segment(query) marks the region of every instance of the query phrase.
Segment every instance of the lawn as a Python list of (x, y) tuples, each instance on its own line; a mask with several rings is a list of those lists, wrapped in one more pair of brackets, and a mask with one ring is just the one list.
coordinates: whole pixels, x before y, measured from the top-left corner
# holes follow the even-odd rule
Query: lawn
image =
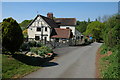
[[(26, 62), (28, 59), (27, 57), (24, 57), (23, 56), (21, 57), (18, 58), (21, 58), (21, 60), (16, 58), (19, 56), (16, 57), (11, 55), (6, 55), (2, 54), (2, 78), (19, 78), (31, 72), (36, 71), (36, 70), (42, 68), (39, 66), (31, 65), (24, 62), (21, 61), (22, 59), (22, 57), (23, 57), (23, 60), (24, 61), (25, 61), (25, 58), (26, 58)], [(30, 61), (31, 60), (28, 61), (29, 63)]]

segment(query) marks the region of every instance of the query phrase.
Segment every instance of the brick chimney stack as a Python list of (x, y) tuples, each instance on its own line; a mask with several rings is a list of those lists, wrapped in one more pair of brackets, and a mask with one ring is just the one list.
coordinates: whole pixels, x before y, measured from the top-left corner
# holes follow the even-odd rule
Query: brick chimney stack
[(53, 19), (53, 13), (47, 13), (47, 17)]

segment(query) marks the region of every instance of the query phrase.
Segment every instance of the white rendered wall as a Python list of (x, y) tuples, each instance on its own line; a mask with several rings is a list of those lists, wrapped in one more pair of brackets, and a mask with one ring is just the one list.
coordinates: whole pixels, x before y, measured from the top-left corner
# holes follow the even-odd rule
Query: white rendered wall
[[(37, 19), (29, 26), (28, 31), (28, 38), (35, 38), (35, 35), (39, 35), (41, 40), (41, 31), (37, 31), (37, 27), (41, 27), (41, 25), (44, 26), (43, 29), (43, 35), (47, 35), (49, 36), (43, 36), (43, 38), (44, 40), (44, 37), (47, 37), (47, 41), (50, 41), (50, 30), (49, 25), (45, 22), (44, 21), (41, 17), (37, 17)], [(47, 27), (47, 31), (45, 31), (45, 27)], [(41, 29), (42, 31), (42, 28)]]

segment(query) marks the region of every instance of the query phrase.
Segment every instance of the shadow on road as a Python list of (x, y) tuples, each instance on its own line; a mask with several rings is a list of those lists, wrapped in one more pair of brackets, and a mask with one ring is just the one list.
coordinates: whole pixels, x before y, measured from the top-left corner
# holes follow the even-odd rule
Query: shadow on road
[(60, 65), (58, 63), (54, 62), (47, 62), (44, 64), (40, 66), (43, 67), (48, 67)]
[(75, 46), (91, 46), (91, 45), (90, 41), (89, 43), (86, 43), (74, 45)]

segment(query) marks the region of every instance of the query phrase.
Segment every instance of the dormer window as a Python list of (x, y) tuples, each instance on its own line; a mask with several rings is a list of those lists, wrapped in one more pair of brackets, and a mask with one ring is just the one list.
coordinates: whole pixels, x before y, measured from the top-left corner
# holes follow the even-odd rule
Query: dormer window
[(37, 31), (41, 31), (41, 28), (39, 27), (37, 27)]
[(45, 27), (45, 31), (47, 31), (47, 27)]

